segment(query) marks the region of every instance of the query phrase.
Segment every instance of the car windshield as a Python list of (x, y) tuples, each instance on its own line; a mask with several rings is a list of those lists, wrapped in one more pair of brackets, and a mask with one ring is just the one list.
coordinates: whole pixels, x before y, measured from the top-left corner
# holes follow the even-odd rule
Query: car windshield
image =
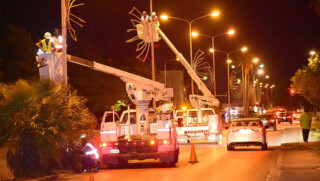
[(258, 126), (259, 124), (258, 125), (258, 120), (243, 120), (241, 121), (233, 121), (232, 124), (233, 127), (242, 126)]

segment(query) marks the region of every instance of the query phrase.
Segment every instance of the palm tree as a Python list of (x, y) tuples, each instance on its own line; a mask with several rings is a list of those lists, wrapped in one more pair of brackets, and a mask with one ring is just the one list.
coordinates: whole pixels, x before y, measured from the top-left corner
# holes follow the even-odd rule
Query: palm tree
[(83, 133), (89, 135), (96, 125), (96, 120), (85, 105), (86, 99), (77, 95), (77, 93), (69, 87), (65, 87), (61, 84), (45, 79), (41, 80), (18, 80), (17, 82), (9, 84), (1, 84), (0, 89), (0, 144), (7, 140), (11, 141), (11, 145), (7, 154), (7, 158), (8, 164), (15, 177), (35, 177), (47, 173), (55, 167), (61, 166), (62, 162), (62, 155), (67, 154), (64, 152), (75, 150), (80, 143), (80, 138)]

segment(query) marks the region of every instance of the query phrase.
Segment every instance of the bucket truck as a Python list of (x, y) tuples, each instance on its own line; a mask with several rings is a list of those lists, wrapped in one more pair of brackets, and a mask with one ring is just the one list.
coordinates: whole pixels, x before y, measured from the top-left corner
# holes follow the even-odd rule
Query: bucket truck
[[(181, 143), (188, 143), (194, 140), (204, 140), (207, 142), (218, 143), (218, 136), (221, 130), (221, 124), (219, 120), (217, 115), (212, 107), (216, 107), (219, 106), (219, 100), (214, 97), (210, 91), (198, 76), (196, 72), (192, 68), (188, 62), (180, 52), (176, 48), (162, 31), (159, 27), (159, 22), (149, 22), (142, 25), (140, 24), (136, 25), (137, 29), (138, 37), (146, 41), (151, 38), (145, 38), (151, 36), (158, 41), (161, 37), (171, 49), (178, 59), (186, 69), (188, 73), (197, 85), (199, 89), (203, 95), (189, 95), (189, 99), (192, 105), (196, 109), (192, 109), (188, 110), (184, 116), (178, 116), (178, 128), (177, 126), (178, 142)], [(151, 31), (153, 35), (148, 35)], [(152, 31), (148, 30), (153, 27)]]
[(174, 166), (178, 160), (179, 148), (177, 144), (176, 126), (174, 118), (175, 114), (172, 103), (166, 103), (151, 111), (152, 115), (148, 114), (150, 113), (149, 104), (152, 99), (159, 101), (170, 102), (173, 92), (173, 88), (165, 88), (164, 84), (136, 75), (95, 62), (93, 62), (73, 56), (69, 56), (68, 61), (91, 68), (95, 70), (116, 76), (126, 83), (126, 90), (131, 100), (136, 106), (135, 110), (124, 111), (119, 121), (115, 121), (115, 117), (113, 114), (113, 122), (106, 122), (107, 111), (103, 118), (101, 125), (100, 135), (101, 161), (109, 167), (116, 167), (130, 160), (159, 159), (159, 162)]

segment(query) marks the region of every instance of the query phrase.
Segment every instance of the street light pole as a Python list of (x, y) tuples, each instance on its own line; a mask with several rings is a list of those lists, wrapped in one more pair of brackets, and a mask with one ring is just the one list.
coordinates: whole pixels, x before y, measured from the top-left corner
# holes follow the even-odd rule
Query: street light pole
[(165, 81), (164, 79), (165, 87), (166, 89), (167, 85), (166, 87), (167, 83), (166, 85), (167, 80), (166, 82), (167, 78), (166, 71), (166, 67), (167, 63), (173, 60), (180, 60), (177, 58), (175, 59), (167, 60), (164, 65), (164, 77)]
[(63, 83), (66, 87), (67, 85), (68, 80), (67, 75), (67, 50), (66, 46), (67, 30), (67, 26), (66, 19), (67, 17), (66, 4), (65, 0), (61, 0), (61, 18), (62, 38), (63, 36), (62, 41), (63, 45), (62, 50), (62, 60), (63, 78)]
[[(214, 88), (214, 96), (216, 99), (216, 75), (215, 66), (215, 62), (214, 49), (215, 51), (214, 44), (214, 40), (215, 36), (213, 36), (211, 37), (212, 41), (212, 47), (213, 51), (212, 54), (213, 52), (212, 58), (213, 56), (213, 74)], [(228, 59), (229, 61), (229, 58)]]
[[(193, 68), (193, 57), (192, 42), (192, 22), (189, 22), (188, 20), (189, 30), (189, 40), (190, 56), (190, 63), (192, 70)], [(193, 95), (194, 93), (194, 85), (192, 77), (191, 79), (191, 91)]]
[[(230, 64), (228, 61), (227, 64), (228, 68), (227, 69), (228, 77), (227, 81), (228, 79), (228, 104), (229, 112), (228, 116), (229, 118), (228, 120), (230, 123), (231, 119), (231, 113), (230, 115), (231, 111), (230, 96), (230, 75), (229, 70)], [(227, 53), (227, 61), (231, 60), (229, 59), (230, 53)]]
[[(155, 81), (155, 65), (154, 50), (153, 34), (153, 28), (151, 28), (151, 51), (152, 67), (152, 80)], [(150, 0), (150, 17), (153, 18), (152, 15), (153, 9), (153, 5), (152, 0)], [(153, 100), (153, 108), (157, 107), (156, 106), (156, 103), (154, 98)]]

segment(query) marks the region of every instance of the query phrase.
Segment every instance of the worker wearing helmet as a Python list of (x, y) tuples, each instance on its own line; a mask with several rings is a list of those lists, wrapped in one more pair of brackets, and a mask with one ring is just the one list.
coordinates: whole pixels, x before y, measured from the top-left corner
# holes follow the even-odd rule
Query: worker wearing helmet
[(44, 39), (39, 41), (36, 45), (39, 49), (38, 54), (49, 53), (53, 53), (51, 52), (55, 51), (55, 48), (51, 40), (52, 36), (51, 37), (51, 33), (47, 32), (44, 35)]

